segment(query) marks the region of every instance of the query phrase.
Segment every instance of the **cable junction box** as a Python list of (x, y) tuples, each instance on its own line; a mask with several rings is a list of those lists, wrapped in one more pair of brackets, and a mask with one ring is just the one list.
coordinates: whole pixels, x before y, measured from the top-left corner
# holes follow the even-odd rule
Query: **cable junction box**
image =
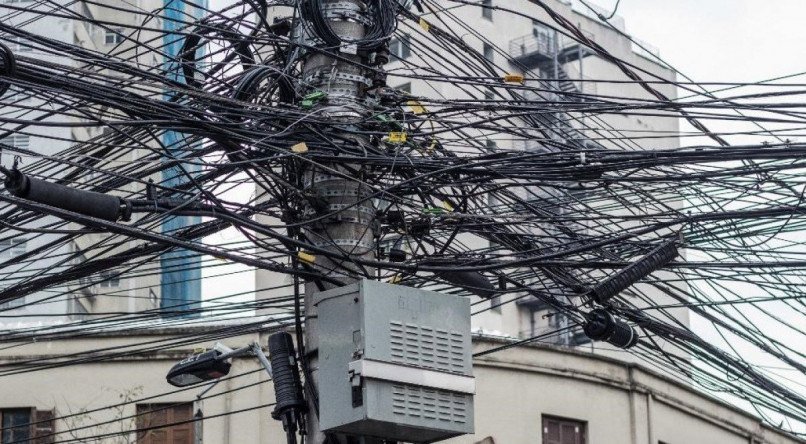
[(473, 433), (473, 398), (475, 383), (472, 373), (472, 355), (470, 327), (470, 303), (467, 298), (374, 281), (366, 280), (355, 284), (319, 293), (314, 298), (318, 319), (319, 363), (320, 426), (323, 431), (370, 436), (391, 440), (415, 443), (433, 442), (464, 434)]

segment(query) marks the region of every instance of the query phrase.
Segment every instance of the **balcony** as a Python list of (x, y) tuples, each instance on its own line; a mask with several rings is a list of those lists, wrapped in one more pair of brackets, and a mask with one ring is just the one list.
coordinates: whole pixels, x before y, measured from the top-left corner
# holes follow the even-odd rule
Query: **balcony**
[(535, 67), (541, 64), (553, 61), (554, 56), (557, 52), (556, 38), (552, 35), (540, 33), (536, 34), (532, 33), (515, 39), (510, 42), (510, 56), (519, 63), (530, 68)]
[[(535, 32), (512, 40), (509, 47), (510, 56), (518, 63), (530, 69), (538, 67), (544, 70), (556, 60), (561, 64), (569, 63), (593, 54), (590, 50), (570, 38), (560, 42), (556, 34), (547, 32)], [(583, 31), (588, 39), (593, 40), (593, 35)]]

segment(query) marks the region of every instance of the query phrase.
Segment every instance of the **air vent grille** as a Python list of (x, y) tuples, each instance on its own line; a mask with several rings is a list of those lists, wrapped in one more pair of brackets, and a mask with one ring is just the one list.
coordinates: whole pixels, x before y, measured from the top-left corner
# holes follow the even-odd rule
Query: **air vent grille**
[(463, 424), (467, 422), (468, 411), (467, 404), (469, 399), (466, 395), (408, 385), (396, 385), (392, 386), (392, 413), (397, 415), (432, 421), (449, 422)]
[(463, 339), (461, 333), (427, 326), (401, 322), (392, 320), (390, 324), (391, 357), (393, 362), (437, 370), (456, 373), (464, 373), (468, 371), (465, 367), (465, 362), (463, 350)]

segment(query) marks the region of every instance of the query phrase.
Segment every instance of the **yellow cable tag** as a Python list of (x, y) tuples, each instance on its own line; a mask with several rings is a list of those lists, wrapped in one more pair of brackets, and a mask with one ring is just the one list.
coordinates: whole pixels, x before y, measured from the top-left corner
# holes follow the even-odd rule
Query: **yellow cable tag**
[(315, 255), (309, 253), (303, 252), (298, 252), (298, 259), (304, 262), (312, 264), (315, 263), (316, 257)]
[(392, 284), (396, 284), (403, 280), (402, 279), (401, 275), (397, 274), (393, 276), (388, 280), (388, 283)]
[(407, 105), (411, 108), (413, 113), (417, 115), (427, 113), (427, 110), (419, 101), (413, 100), (407, 102)]
[(447, 201), (442, 201), (442, 206), (445, 210), (449, 212), (453, 212), (454, 211), (454, 207)]
[(388, 141), (391, 143), (405, 143), (407, 140), (407, 133), (403, 132), (390, 132), (388, 136)]
[(524, 80), (524, 76), (519, 74), (508, 74), (504, 76), (504, 82), (509, 83), (516, 83), (523, 84)]
[(308, 148), (306, 143), (305, 142), (301, 142), (292, 146), (291, 150), (292, 152), (300, 154), (308, 152)]
[(419, 25), (425, 32), (429, 32), (430, 30), (430, 26), (431, 26), (425, 19), (421, 18), (419, 20)]

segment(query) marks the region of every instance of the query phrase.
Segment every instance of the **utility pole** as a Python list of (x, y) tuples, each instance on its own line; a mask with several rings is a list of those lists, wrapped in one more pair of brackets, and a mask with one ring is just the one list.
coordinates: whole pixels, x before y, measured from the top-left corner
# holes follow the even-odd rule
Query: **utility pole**
[[(367, 50), (354, 43), (363, 39), (367, 34), (368, 25), (377, 19), (369, 16), (367, 4), (361, 0), (320, 0), (308, 2), (308, 5), (318, 4), (321, 9), (321, 16), (341, 43), (335, 47), (324, 36), (308, 34), (316, 31), (299, 26), (294, 31), (294, 37), (312, 47), (324, 40), (324, 50), (309, 49), (303, 57), (300, 92), (314, 103), (310, 109), (320, 119), (331, 119), (334, 125), (351, 126), (360, 130), (361, 121), (372, 113), (365, 100), (369, 89), (385, 86), (385, 80), (364, 67), (371, 66), (380, 69), (388, 59), (388, 43), (384, 41), (375, 49)], [(375, 258), (376, 245), (373, 221), (376, 211), (371, 200), (366, 199), (371, 190), (360, 182), (364, 172), (361, 164), (331, 163), (318, 168), (308, 165), (303, 181), (306, 194), (319, 203), (319, 209), (307, 208), (306, 213), (313, 218), (326, 213), (336, 213), (337, 217), (308, 224), (303, 234), (317, 247), (354, 258)], [(305, 358), (310, 371), (308, 383), (318, 387), (318, 359), (317, 314), (313, 302), (314, 293), (338, 286), (334, 284), (308, 281), (305, 285)], [(356, 276), (367, 275), (366, 271), (350, 261), (336, 261), (318, 254), (313, 261), (313, 267), (345, 286), (357, 281)], [(325, 443), (325, 436), (321, 432), (314, 402), (309, 394), (309, 411), (307, 425), (308, 440), (316, 444)], [(347, 136), (333, 143), (351, 144), (353, 149), (369, 145), (370, 140), (363, 136)], [(389, 7), (390, 2), (377, 2), (379, 8)], [(362, 438), (361, 443), (381, 442)]]

